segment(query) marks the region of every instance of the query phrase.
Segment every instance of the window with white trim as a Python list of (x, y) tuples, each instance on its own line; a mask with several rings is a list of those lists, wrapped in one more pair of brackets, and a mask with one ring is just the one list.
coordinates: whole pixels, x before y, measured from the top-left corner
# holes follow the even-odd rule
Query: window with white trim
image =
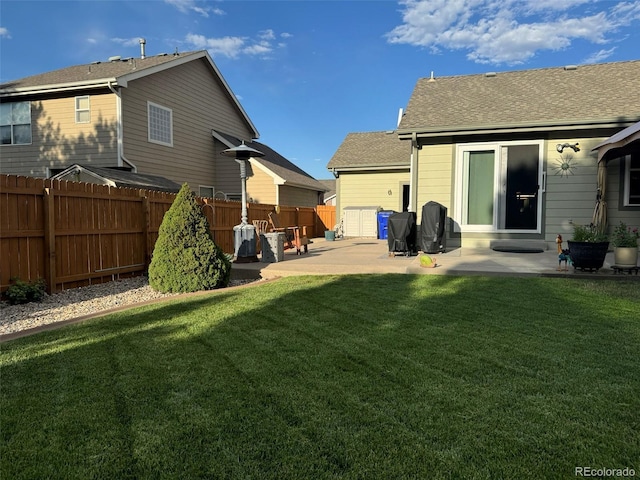
[(215, 193), (214, 188), (213, 186), (204, 186), (200, 185), (199, 188), (199, 196), (202, 197), (213, 198)]
[(18, 102), (4, 103), (0, 104), (0, 143), (4, 145), (23, 145), (32, 143), (31, 120), (31, 104), (28, 102)]
[(173, 146), (172, 123), (172, 110), (153, 103), (148, 101), (148, 138), (149, 142), (156, 143), (168, 146)]
[(91, 120), (89, 96), (80, 96), (75, 98), (75, 123), (90, 123)]
[(640, 206), (640, 154), (635, 153), (627, 156), (625, 159), (624, 176), (624, 206)]
[(465, 232), (503, 232), (540, 233), (541, 209), (543, 141), (514, 142), (463, 144), (458, 145), (456, 155), (455, 211), (456, 229)]

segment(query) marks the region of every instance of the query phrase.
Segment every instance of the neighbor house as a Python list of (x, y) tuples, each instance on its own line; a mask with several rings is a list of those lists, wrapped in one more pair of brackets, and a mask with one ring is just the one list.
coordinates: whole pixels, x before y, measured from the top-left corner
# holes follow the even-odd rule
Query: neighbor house
[[(323, 203), (323, 195), (326, 190), (324, 185), (268, 146), (256, 141), (244, 142), (249, 147), (264, 154), (264, 156), (250, 158), (247, 176), (247, 190), (248, 200), (256, 203), (305, 207), (314, 207)], [(230, 135), (214, 131), (213, 136), (228, 148), (232, 148), (240, 144), (241, 140)], [(236, 162), (226, 157), (233, 170), (232, 175), (239, 176), (239, 167)], [(226, 199), (240, 197), (241, 192), (237, 190), (224, 193)]]
[(409, 143), (399, 139), (396, 131), (380, 131), (376, 132), (349, 133), (330, 160), (327, 167), (336, 178), (337, 212), (341, 212), (346, 208), (376, 206), (383, 210), (406, 211), (409, 206), (410, 161), (411, 149)]
[(327, 190), (324, 192), (323, 199), (323, 204), (327, 206), (336, 206), (337, 201), (336, 188), (336, 179), (320, 179), (319, 181), (324, 185)]
[[(553, 245), (558, 234), (570, 240), (573, 224), (590, 224), (598, 196), (598, 153), (594, 148), (609, 137), (640, 120), (640, 61), (623, 62), (458, 76), (419, 79), (395, 134), (406, 146), (405, 160), (409, 173), (409, 209), (417, 212), (419, 223), (421, 207), (431, 200), (447, 207), (449, 223), (447, 227), (448, 245), (488, 247), (496, 240), (538, 242), (546, 247)], [(638, 154), (636, 150), (608, 154), (606, 188), (609, 228), (622, 220), (631, 225), (640, 225), (640, 199), (638, 195)], [(371, 180), (372, 172), (384, 173), (387, 167), (370, 162), (375, 150), (363, 144), (359, 153), (353, 152), (350, 160), (331, 161), (327, 167), (338, 175), (338, 193), (340, 208), (356, 203), (388, 207), (385, 190)], [(370, 163), (370, 170), (357, 174), (362, 163)], [(375, 190), (376, 196), (359, 194)], [(354, 171), (358, 178), (350, 179)]]
[(0, 148), (0, 173), (42, 177), (50, 177), (75, 164), (92, 167), (117, 168), (139, 173), (161, 176), (181, 184), (187, 182), (196, 193), (207, 195), (218, 189), (239, 191), (239, 173), (228, 161), (218, 161), (218, 152), (226, 148), (212, 136), (212, 130), (221, 131), (240, 139), (249, 140), (258, 137), (258, 132), (207, 52), (201, 51), (147, 56), (143, 47), (139, 58), (112, 57), (107, 61), (69, 67), (5, 83), (0, 86), (2, 144)]
[(131, 172), (126, 170), (114, 168), (107, 168), (74, 164), (51, 178), (59, 180), (77, 182), (91, 183), (116, 187), (162, 191), (172, 193), (178, 193), (181, 187), (178, 183), (160, 176)]

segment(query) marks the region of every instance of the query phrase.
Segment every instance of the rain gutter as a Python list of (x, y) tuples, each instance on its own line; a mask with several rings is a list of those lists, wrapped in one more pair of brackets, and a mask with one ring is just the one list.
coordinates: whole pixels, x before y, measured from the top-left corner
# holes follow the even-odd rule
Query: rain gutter
[(543, 122), (514, 124), (494, 125), (464, 125), (447, 127), (402, 129), (397, 132), (400, 139), (432, 138), (437, 137), (457, 135), (475, 135), (509, 133), (558, 131), (583, 130), (597, 128), (618, 128), (629, 125), (640, 120), (637, 116), (635, 117), (624, 116), (615, 118), (601, 119), (577, 120)]

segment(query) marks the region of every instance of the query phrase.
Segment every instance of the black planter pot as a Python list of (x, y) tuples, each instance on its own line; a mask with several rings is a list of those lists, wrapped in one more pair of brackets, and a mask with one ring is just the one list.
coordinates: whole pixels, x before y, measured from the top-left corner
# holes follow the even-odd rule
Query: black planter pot
[(609, 247), (609, 242), (580, 242), (568, 241), (571, 261), (572, 261), (574, 268), (584, 270), (597, 270), (602, 267)]

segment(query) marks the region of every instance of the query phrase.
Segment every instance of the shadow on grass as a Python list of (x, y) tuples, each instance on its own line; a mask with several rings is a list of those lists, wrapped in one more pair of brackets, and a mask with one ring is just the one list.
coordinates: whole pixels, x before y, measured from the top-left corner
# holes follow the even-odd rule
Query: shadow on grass
[(569, 477), (579, 465), (638, 466), (640, 363), (638, 356), (640, 296), (637, 283), (542, 279), (391, 275), (289, 278), (235, 292), (222, 292), (140, 308), (2, 345), (2, 477), (44, 477), (63, 473), (73, 476), (153, 477), (366, 478), (418, 477), (533, 478)]

